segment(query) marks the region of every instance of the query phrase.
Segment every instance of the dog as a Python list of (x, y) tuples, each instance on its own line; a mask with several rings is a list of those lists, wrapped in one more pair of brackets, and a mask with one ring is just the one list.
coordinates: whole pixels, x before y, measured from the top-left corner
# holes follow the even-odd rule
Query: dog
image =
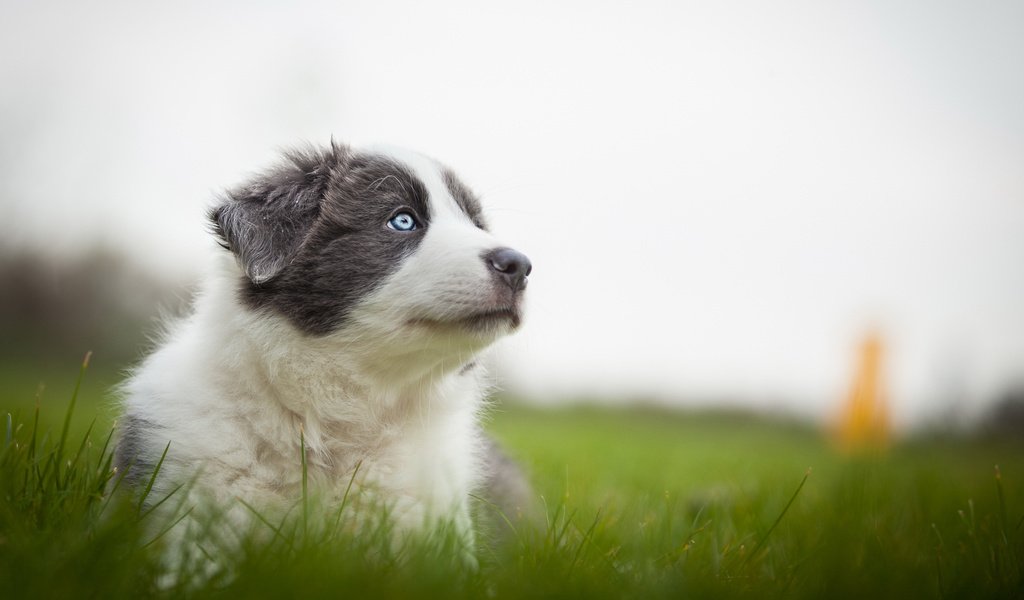
[(499, 242), (489, 229), (478, 197), (448, 167), (419, 153), (387, 147), (358, 149), (332, 141), (329, 146), (287, 151), (280, 162), (226, 193), (208, 215), (220, 246), (193, 302), (192, 314), (173, 325), (122, 386), (124, 411), (115, 452), (115, 465), (128, 485), (149, 488), (147, 498), (154, 503), (189, 481), (188, 503), (225, 507), (231, 523), (246, 521), (237, 499), (255, 507), (294, 507), (308, 485), (336, 501), (355, 483), (354, 493), (370, 493), (385, 506), (399, 531), (420, 530), (446, 520), (472, 545), (471, 498), (480, 492), (511, 516), (521, 512), (529, 501), (529, 485), (520, 470), (481, 432), (479, 421), (489, 383), (478, 358), (496, 340), (521, 327), (524, 296), (532, 266), (527, 256)]

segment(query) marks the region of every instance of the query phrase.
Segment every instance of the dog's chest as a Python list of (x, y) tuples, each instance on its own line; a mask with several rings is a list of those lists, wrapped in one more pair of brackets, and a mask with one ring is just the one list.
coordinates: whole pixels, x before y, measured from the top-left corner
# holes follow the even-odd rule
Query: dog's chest
[[(474, 386), (447, 386), (442, 396), (410, 398), (385, 410), (381, 401), (360, 401), (357, 405), (376, 407), (374, 411), (359, 415), (348, 413), (348, 421), (294, 416), (296, 437), (301, 437), (310, 481), (328, 495), (340, 499), (352, 481), (358, 489), (387, 499), (396, 514), (406, 514), (411, 526), (420, 526), (423, 519), (446, 518), (463, 508), (476, 485), (478, 476), (479, 438), (476, 422), (480, 394)], [(292, 488), (299, 484), (295, 467), (301, 451), (292, 443), (295, 453), (265, 452), (272, 442), (255, 446), (264, 450), (246, 461), (265, 477), (268, 488), (275, 482), (289, 482), (279, 490), (285, 495), (294, 496)], [(281, 448), (289, 445), (280, 440), (272, 447)], [(249, 431), (267, 430), (257, 426), (245, 428)]]

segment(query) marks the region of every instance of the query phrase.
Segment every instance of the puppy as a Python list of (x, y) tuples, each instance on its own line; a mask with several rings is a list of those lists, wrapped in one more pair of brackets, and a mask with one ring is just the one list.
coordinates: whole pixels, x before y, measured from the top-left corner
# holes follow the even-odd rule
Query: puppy
[(155, 502), (189, 481), (188, 503), (224, 506), (231, 520), (245, 520), (236, 498), (256, 507), (291, 507), (303, 496), (303, 450), (309, 487), (338, 501), (351, 483), (384, 504), (399, 530), (417, 530), (443, 521), (454, 524), (463, 539), (472, 540), (470, 500), (474, 491), (503, 490), (493, 501), (512, 516), (529, 500), (524, 478), (477, 427), (486, 386), (477, 358), (493, 341), (519, 328), (531, 261), (491, 235), (478, 198), (445, 165), (413, 152), (384, 148), (360, 150), (333, 143), (328, 147), (289, 151), (281, 162), (226, 194), (209, 215), (221, 248), (196, 297), (192, 314), (176, 325), (123, 385), (124, 410), (115, 462), (129, 484), (144, 486), (167, 448), (148, 498)]

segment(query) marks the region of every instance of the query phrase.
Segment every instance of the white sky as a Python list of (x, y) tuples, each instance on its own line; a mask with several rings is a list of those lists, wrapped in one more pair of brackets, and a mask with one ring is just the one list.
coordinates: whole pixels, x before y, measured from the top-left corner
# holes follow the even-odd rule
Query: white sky
[(982, 403), (1024, 376), (1024, 2), (684, 3), (676, 2), (352, 3), (247, 2), (101, 5), (7, 1), (0, 8), (0, 228), (7, 240), (73, 252), (83, 244), (102, 242), (173, 274), (197, 272), (207, 247), (202, 212), (215, 193), (272, 159), (277, 148), (304, 140), (396, 143), (419, 149), (449, 163), (484, 196), (499, 234), (534, 259), (529, 316), (524, 332), (504, 345), (499, 359), (506, 387), (539, 396), (649, 397), (671, 402), (726, 402), (826, 417), (834, 411), (849, 382), (856, 340), (870, 325), (880, 327), (889, 342), (889, 386), (898, 418), (906, 423), (945, 408), (955, 396)]

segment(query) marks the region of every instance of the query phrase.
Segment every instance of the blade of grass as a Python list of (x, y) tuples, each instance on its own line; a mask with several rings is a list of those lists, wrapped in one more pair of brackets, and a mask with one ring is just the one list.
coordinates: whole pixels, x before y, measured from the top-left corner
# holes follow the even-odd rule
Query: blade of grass
[(601, 517), (601, 511), (598, 510), (592, 523), (584, 535), (577, 547), (568, 569), (568, 574), (571, 574), (577, 563), (584, 547), (589, 542), (594, 530), (599, 522)]
[[(24, 497), (30, 496), (30, 483), (32, 482), (41, 487), (42, 480), (36, 460), (37, 450), (37, 439), (39, 423), (41, 387), (37, 391), (35, 402), (33, 424), (30, 442), (28, 452), (28, 463), (29, 467), (25, 472), (21, 495)], [(35, 480), (31, 476), (36, 475)]]
[(518, 530), (505, 513), (498, 505), (483, 497), (476, 494), (470, 494), (470, 497), (487, 505), (499, 516), (514, 534), (518, 543), (522, 546), (524, 545), (523, 540)]
[(97, 464), (97, 475), (102, 475), (106, 472), (110, 472), (110, 466), (112, 463), (114, 453), (112, 451), (107, 454), (116, 429), (112, 427), (106, 438), (103, 446), (100, 452)]
[[(99, 514), (102, 514), (106, 511), (107, 507), (114, 498), (117, 492), (128, 473), (130, 469), (130, 466), (122, 471), (111, 471), (111, 478), (117, 477), (113, 485), (106, 491), (104, 501), (99, 510)], [(107, 461), (108, 467), (112, 458), (111, 454)], [(110, 478), (106, 479), (109, 483)]]
[(308, 515), (309, 511), (308, 496), (308, 469), (305, 444), (304, 439), (304, 429), (300, 424), (300, 456), (302, 473), (302, 514), (303, 536), (305, 537), (308, 532)]
[(275, 537), (279, 538), (286, 543), (290, 550), (294, 551), (293, 541), (283, 534), (280, 528), (276, 526), (263, 515), (254, 507), (242, 499), (240, 498), (236, 498), (238, 502), (242, 504), (247, 509), (261, 522), (269, 528), (275, 533)]
[(565, 537), (568, 529), (572, 523), (572, 521), (579, 509), (573, 509), (573, 511), (566, 516), (562, 527), (556, 538), (553, 538), (553, 547), (557, 547), (560, 546)]
[(138, 502), (138, 512), (141, 514), (145, 501), (154, 486), (156, 479), (168, 452), (170, 444), (169, 440), (164, 450), (150, 477), (146, 487)]
[(81, 443), (73, 458), (69, 461), (62, 485), (62, 488), (67, 488), (71, 477), (77, 464), (89, 441), (89, 437), (96, 422), (95, 417), (91, 422), (84, 435)]
[(39, 422), (40, 406), (40, 398), (42, 391), (42, 386), (36, 393), (35, 402), (33, 424), (31, 438), (29, 448), (29, 453), (28, 458), (30, 462), (35, 460), (37, 449), (37, 438)]
[(552, 546), (555, 544), (556, 529), (565, 508), (565, 503), (561, 502), (557, 505), (554, 514), (549, 516), (549, 510), (545, 499), (542, 495), (542, 500), (545, 505), (545, 516), (547, 528), (545, 537), (548, 538)]
[(809, 467), (800, 483), (781, 512), (766, 533), (757, 543), (752, 551), (745, 557), (740, 566), (742, 568), (758, 553), (772, 533), (782, 520), (796, 499), (811, 474), (811, 470)]
[(84, 376), (89, 364), (92, 352), (91, 351), (86, 353), (82, 363), (80, 369), (65, 417), (60, 438), (58, 444), (56, 455), (58, 463), (62, 460), (64, 448), (68, 434), (72, 417), (77, 401)]
[(356, 464), (345, 491), (343, 495), (342, 501), (335, 516), (334, 522), (334, 526), (330, 533), (336, 533), (339, 526), (342, 514), (347, 504), (350, 492), (356, 477), (362, 465), (362, 461), (360, 459)]
[(146, 548), (156, 542), (191, 513), (195, 507), (191, 507), (170, 524), (162, 530), (153, 538), (141, 546), (142, 548)]
[(152, 513), (157, 509), (181, 489), (186, 485), (182, 483), (173, 488), (173, 489), (162, 498), (139, 515), (139, 520), (145, 519), (148, 515)]

